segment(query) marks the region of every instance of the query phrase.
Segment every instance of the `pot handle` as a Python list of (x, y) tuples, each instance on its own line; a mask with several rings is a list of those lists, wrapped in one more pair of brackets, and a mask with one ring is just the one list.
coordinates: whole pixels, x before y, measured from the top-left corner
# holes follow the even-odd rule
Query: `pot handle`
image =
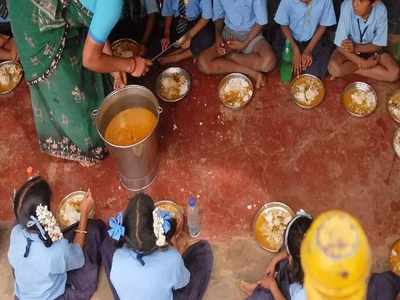
[(159, 115), (163, 113), (163, 109), (160, 105), (157, 110)]
[(90, 115), (92, 120), (93, 120), (94, 122), (99, 114), (99, 110), (97, 109), (93, 109), (95, 110), (92, 110)]

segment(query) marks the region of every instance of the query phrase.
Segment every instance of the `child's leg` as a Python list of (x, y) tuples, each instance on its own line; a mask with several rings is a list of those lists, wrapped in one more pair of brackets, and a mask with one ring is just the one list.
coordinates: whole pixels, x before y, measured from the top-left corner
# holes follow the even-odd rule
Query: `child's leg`
[(382, 81), (390, 82), (394, 82), (399, 79), (399, 75), (400, 69), (398, 65), (391, 55), (383, 52), (380, 56), (379, 64), (374, 67), (369, 69), (360, 69), (355, 72), (357, 74), (377, 80)]
[(262, 38), (254, 44), (254, 49), (249, 53), (233, 53), (227, 57), (233, 61), (250, 68), (256, 71), (263, 72), (268, 72), (272, 70), (275, 66), (277, 61), (274, 53), (273, 52), (272, 47), (268, 44), (264, 38)]
[(342, 77), (353, 73), (358, 70), (358, 66), (357, 66), (352, 62), (348, 60), (336, 49), (335, 49), (330, 59), (328, 66), (328, 71), (333, 78)]
[[(85, 260), (84, 266), (80, 269), (68, 272), (68, 276), (67, 283), (64, 295), (62, 299), (69, 300), (89, 300), (96, 290), (97, 286), (98, 274), (101, 262), (100, 247), (105, 237), (106, 231), (106, 225), (100, 220), (89, 220), (87, 228), (87, 234), (84, 248)], [(70, 241), (73, 239), (74, 231), (70, 230), (65, 236)]]
[(243, 281), (241, 281), (240, 284), (240, 289), (248, 296), (252, 295), (254, 291), (257, 287), (257, 283), (250, 283)]
[(213, 265), (213, 255), (212, 250), (210, 245), (207, 241), (203, 240), (190, 246), (183, 255), (184, 263), (186, 267), (190, 273), (190, 280), (189, 284), (185, 287), (179, 290), (174, 291), (174, 300), (201, 300), (206, 292), (211, 276)]
[(101, 246), (101, 250), (102, 263), (105, 269), (105, 272), (110, 286), (113, 294), (114, 300), (119, 300), (119, 299), (118, 295), (113, 286), (110, 280), (110, 275), (112, 264), (113, 256), (117, 248), (114, 241), (108, 235), (104, 240)]
[(385, 273), (373, 274), (371, 277), (368, 285), (368, 289), (367, 300), (377, 300), (396, 299), (396, 297), (400, 292), (400, 277), (391, 272), (383, 272)]
[(172, 52), (164, 57), (161, 58), (157, 61), (162, 65), (163, 65), (180, 62), (181, 61), (192, 57), (192, 53), (191, 53), (190, 49), (179, 49), (177, 50)]
[(214, 46), (202, 52), (199, 58), (198, 64), (200, 71), (206, 74), (223, 74), (235, 72), (239, 72), (247, 75), (251, 77), (256, 83), (256, 88), (261, 88), (264, 84), (264, 77), (261, 73), (243, 65), (237, 63), (223, 56), (220, 56), (217, 51), (215, 46)]
[(318, 44), (315, 47), (312, 54), (312, 65), (308, 68), (306, 69), (304, 73), (313, 75), (319, 78), (324, 79), (325, 75), (326, 75), (329, 62), (332, 50), (332, 48), (329, 42), (323, 37), (322, 37)]

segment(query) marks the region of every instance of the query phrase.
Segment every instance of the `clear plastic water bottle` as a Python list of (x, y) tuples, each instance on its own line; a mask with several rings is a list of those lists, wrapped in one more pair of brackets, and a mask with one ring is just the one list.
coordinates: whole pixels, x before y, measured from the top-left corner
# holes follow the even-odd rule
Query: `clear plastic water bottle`
[(195, 197), (191, 196), (188, 200), (187, 211), (187, 220), (189, 232), (190, 236), (194, 238), (199, 236), (200, 234), (200, 220), (199, 209), (198, 205), (197, 200)]

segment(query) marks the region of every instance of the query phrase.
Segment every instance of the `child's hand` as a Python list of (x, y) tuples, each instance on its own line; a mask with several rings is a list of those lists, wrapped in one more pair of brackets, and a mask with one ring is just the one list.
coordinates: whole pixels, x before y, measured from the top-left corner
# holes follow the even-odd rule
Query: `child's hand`
[(353, 41), (349, 39), (347, 39), (342, 42), (341, 46), (346, 52), (350, 53), (354, 53), (355, 51), (355, 47)]
[(16, 61), (20, 60), (19, 59), (18, 53), (16, 45), (15, 40), (11, 38), (7, 44), (7, 47), (5, 48), (9, 48), (11, 52), (11, 60)]
[(161, 46), (163, 51), (169, 47), (170, 43), (170, 38), (168, 37), (164, 37), (161, 41)]
[(88, 216), (91, 210), (93, 210), (95, 205), (94, 200), (91, 193), (90, 189), (88, 189), (83, 200), (82, 201), (80, 207), (81, 214), (85, 216)]
[(261, 280), (256, 283), (260, 285), (264, 288), (270, 290), (277, 285), (275, 278), (272, 276), (266, 276)]
[(295, 76), (299, 76), (302, 72), (302, 56), (299, 50), (298, 49), (294, 51), (293, 60), (293, 68), (294, 74)]
[(312, 53), (310, 52), (306, 49), (303, 53), (301, 58), (302, 64), (302, 70), (304, 71), (311, 66), (313, 61), (312, 57)]
[(183, 49), (189, 49), (191, 45), (191, 42), (192, 38), (190, 34), (188, 33), (184, 35), (178, 40), (178, 42), (179, 46)]
[(226, 49), (226, 45), (224, 41), (222, 40), (224, 39), (216, 39), (215, 46), (217, 53), (221, 56), (226, 55), (227, 53)]
[(240, 51), (247, 47), (247, 43), (242, 41), (236, 40), (228, 40), (227, 43), (228, 47), (233, 50)]
[(266, 275), (269, 276), (274, 276), (276, 268), (276, 263), (274, 259), (272, 259), (268, 265), (266, 269)]
[(374, 54), (376, 55), (369, 57), (371, 58), (365, 59), (360, 58), (358, 65), (360, 69), (368, 69), (374, 67), (378, 64), (379, 60), (379, 55), (378, 55)]

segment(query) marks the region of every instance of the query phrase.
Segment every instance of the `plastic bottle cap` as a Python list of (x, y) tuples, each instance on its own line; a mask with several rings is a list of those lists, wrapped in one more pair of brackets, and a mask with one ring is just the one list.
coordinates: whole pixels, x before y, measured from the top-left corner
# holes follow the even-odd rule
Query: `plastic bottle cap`
[(190, 197), (188, 203), (189, 201), (189, 206), (191, 207), (195, 207), (196, 205), (196, 198), (194, 197)]

